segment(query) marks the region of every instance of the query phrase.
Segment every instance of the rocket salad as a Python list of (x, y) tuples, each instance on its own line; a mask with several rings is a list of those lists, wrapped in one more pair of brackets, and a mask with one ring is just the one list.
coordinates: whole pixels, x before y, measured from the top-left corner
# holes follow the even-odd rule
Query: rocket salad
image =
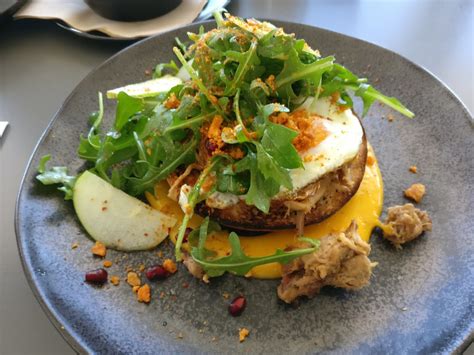
[[(177, 60), (156, 65), (152, 80), (108, 91), (106, 97), (117, 101), (113, 127), (103, 128), (104, 109), (103, 94), (98, 95), (99, 109), (90, 116), (90, 129), (81, 136), (77, 152), (78, 156), (89, 163), (89, 171), (114, 187), (134, 197), (140, 197), (161, 181), (182, 175), (190, 165), (195, 182), (182, 205), (185, 215), (177, 237), (175, 253), (177, 261), (182, 259), (181, 247), (188, 223), (194, 212), (196, 205), (215, 192), (234, 194), (265, 213), (269, 211), (270, 201), (282, 188), (293, 189), (289, 171), (303, 167), (302, 160), (292, 143), (298, 132), (268, 119), (273, 113), (294, 111), (309, 97), (332, 97), (340, 108), (352, 108), (354, 96), (363, 100), (363, 116), (376, 100), (409, 117), (415, 116), (395, 98), (388, 97), (335, 61), (333, 56), (323, 57), (303, 40), (285, 32), (269, 23), (243, 19), (218, 11), (214, 16), (218, 27), (206, 32), (202, 26), (198, 33), (189, 33), (186, 41), (177, 40), (173, 51)], [(286, 263), (301, 255), (317, 250), (318, 242), (305, 240), (310, 244), (308, 248), (289, 251), (278, 250), (275, 255), (259, 258), (249, 258), (242, 252), (237, 234), (232, 233), (229, 238), (232, 248), (232, 255), (214, 260), (204, 248), (208, 225), (207, 219), (199, 233), (198, 241), (191, 252), (191, 257), (211, 276), (218, 276), (227, 271), (243, 275), (253, 266), (273, 262)], [(74, 199), (74, 185), (79, 177), (68, 175), (66, 167), (46, 168), (48, 157), (41, 159), (38, 178), (43, 184), (60, 184), (66, 199)], [(218, 136), (212, 134), (216, 126), (225, 126)]]

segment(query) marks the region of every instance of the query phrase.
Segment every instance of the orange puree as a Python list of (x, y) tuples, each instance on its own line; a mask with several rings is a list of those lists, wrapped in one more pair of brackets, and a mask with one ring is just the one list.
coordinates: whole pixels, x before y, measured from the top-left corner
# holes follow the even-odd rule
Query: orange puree
[[(371, 165), (367, 165), (360, 188), (347, 204), (336, 213), (319, 224), (310, 225), (305, 227), (304, 233), (305, 237), (319, 238), (335, 231), (344, 231), (353, 219), (357, 221), (362, 239), (368, 241), (374, 227), (380, 226), (379, 219), (382, 210), (383, 200), (383, 186), (382, 177), (372, 149), (369, 145), (369, 153)], [(243, 250), (249, 256), (263, 256), (273, 254), (277, 248), (283, 249), (295, 243), (296, 239), (296, 230), (292, 229), (268, 233), (260, 236), (244, 237), (240, 238)], [(183, 213), (178, 204), (172, 200), (166, 197), (168, 188), (167, 183), (159, 183), (155, 189), (155, 196), (147, 193), (146, 197), (152, 206), (160, 211), (174, 215), (179, 221), (170, 234), (171, 239), (174, 243)], [(228, 232), (222, 231), (210, 235), (206, 243), (206, 247), (217, 252), (218, 257), (225, 256), (230, 250), (227, 240)], [(247, 276), (263, 279), (277, 278), (281, 276), (281, 264), (274, 263), (272, 264), (258, 266), (251, 270)], [(194, 229), (199, 227), (202, 217), (196, 215), (192, 218), (189, 226)]]

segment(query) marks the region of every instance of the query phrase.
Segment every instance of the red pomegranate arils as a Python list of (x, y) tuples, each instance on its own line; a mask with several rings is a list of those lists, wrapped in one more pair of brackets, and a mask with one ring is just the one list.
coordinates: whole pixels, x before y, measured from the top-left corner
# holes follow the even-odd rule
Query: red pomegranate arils
[(205, 144), (205, 146), (209, 153), (212, 153), (217, 150), (218, 146), (213, 142), (209, 140), (207, 140)]
[(240, 316), (244, 310), (246, 306), (246, 300), (244, 296), (238, 296), (230, 303), (228, 308), (229, 312), (233, 317)]
[(183, 236), (183, 241), (184, 243), (188, 242), (188, 238), (189, 234), (193, 231), (193, 229), (188, 227), (185, 229), (184, 238)]
[(151, 281), (152, 280), (160, 280), (164, 279), (170, 275), (169, 273), (163, 266), (159, 265), (155, 265), (146, 269), (145, 274), (147, 278)]
[(108, 276), (108, 274), (106, 270), (102, 268), (90, 271), (85, 274), (85, 281), (89, 283), (100, 284), (107, 282)]

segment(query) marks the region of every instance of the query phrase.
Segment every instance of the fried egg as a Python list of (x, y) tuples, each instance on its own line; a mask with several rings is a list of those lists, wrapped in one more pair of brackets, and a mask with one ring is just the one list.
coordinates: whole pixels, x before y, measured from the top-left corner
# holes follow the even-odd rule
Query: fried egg
[(363, 137), (363, 130), (359, 120), (350, 109), (343, 110), (332, 104), (330, 98), (320, 98), (318, 99), (310, 98), (300, 107), (305, 109), (309, 112), (317, 115), (313, 122), (313, 126), (315, 130), (325, 130), (325, 138), (316, 145), (305, 151), (300, 153), (303, 163), (303, 168), (290, 170), (290, 175), (293, 185), (294, 192), (319, 179), (324, 175), (337, 169), (354, 158), (358, 153)]

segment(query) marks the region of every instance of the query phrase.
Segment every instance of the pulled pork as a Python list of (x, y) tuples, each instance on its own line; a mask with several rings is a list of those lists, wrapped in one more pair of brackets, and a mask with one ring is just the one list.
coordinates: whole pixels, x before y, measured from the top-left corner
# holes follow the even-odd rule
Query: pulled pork
[(183, 263), (186, 267), (190, 273), (192, 275), (196, 278), (202, 280), (205, 274), (204, 271), (200, 265), (196, 263), (192, 257), (186, 253), (183, 253)]
[(287, 303), (291, 303), (301, 296), (314, 297), (325, 285), (349, 289), (358, 289), (368, 285), (372, 270), (376, 263), (371, 263), (368, 257), (370, 250), (370, 245), (361, 239), (357, 231), (357, 224), (353, 221), (345, 232), (331, 234), (321, 239), (320, 248), (316, 251), (298, 258), (283, 267), (281, 283), (278, 288), (278, 297)]
[(396, 206), (388, 208), (388, 216), (383, 231), (384, 238), (390, 241), (397, 247), (399, 247), (403, 244), (411, 241), (415, 239), (426, 231), (431, 231), (432, 227), (432, 222), (427, 212), (415, 208), (413, 204), (408, 203), (402, 206)]

